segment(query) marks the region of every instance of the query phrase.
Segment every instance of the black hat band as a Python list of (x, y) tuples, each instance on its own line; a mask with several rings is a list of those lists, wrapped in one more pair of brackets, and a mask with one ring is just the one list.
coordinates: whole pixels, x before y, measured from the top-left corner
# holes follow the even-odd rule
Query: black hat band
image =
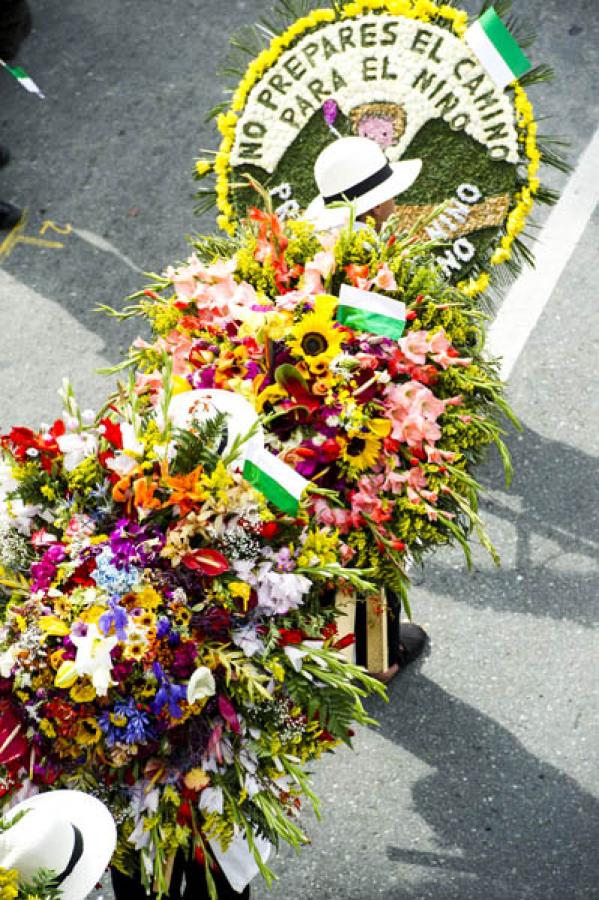
[(334, 202), (349, 201), (359, 198), (386, 181), (393, 175), (393, 168), (387, 163), (384, 167), (367, 178), (337, 194), (323, 197), (324, 204), (329, 204)]
[(74, 834), (74, 844), (71, 856), (63, 872), (58, 875), (54, 881), (57, 886), (61, 885), (72, 872), (82, 856), (84, 845), (82, 833), (76, 826), (71, 823)]

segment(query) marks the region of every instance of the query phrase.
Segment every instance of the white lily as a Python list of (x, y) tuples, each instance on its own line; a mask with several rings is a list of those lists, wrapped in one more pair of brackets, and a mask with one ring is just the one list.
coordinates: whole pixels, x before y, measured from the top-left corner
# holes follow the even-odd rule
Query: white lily
[(118, 642), (118, 638), (114, 635), (106, 637), (100, 632), (96, 624), (89, 624), (87, 628), (87, 633), (84, 637), (71, 634), (71, 640), (77, 648), (77, 653), (74, 663), (74, 669), (80, 675), (90, 675), (98, 696), (106, 696), (109, 686), (115, 683), (111, 680), (112, 660), (110, 655), (111, 651)]
[(216, 691), (216, 686), (214, 678), (210, 669), (204, 666), (195, 670), (192, 675), (187, 686), (187, 701), (190, 705), (197, 701), (214, 695)]

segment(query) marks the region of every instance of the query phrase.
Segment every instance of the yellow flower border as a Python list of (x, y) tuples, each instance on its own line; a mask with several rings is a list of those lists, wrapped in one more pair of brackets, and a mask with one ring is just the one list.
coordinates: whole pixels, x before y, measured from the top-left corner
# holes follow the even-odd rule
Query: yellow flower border
[[(324, 24), (334, 22), (337, 17), (333, 9), (318, 9), (294, 22), (282, 35), (276, 37), (249, 65), (233, 96), (229, 111), (218, 116), (217, 125), (223, 138), (213, 163), (203, 160), (196, 161), (196, 173), (201, 177), (212, 168), (216, 176), (216, 199), (220, 214), (217, 218), (217, 226), (232, 236), (236, 231), (235, 212), (230, 201), (230, 157), (234, 142), (238, 116), (243, 110), (250, 92), (266, 71), (274, 65), (287, 48), (306, 32)], [(516, 118), (520, 141), (528, 159), (528, 183), (516, 195), (516, 204), (509, 214), (506, 225), (506, 232), (491, 258), (491, 265), (501, 265), (511, 258), (515, 241), (522, 232), (540, 186), (538, 175), (541, 158), (537, 143), (537, 128), (532, 105), (524, 89), (514, 82)], [(450, 23), (454, 34), (463, 39), (468, 26), (468, 13), (444, 4), (439, 5), (433, 0), (356, 0), (344, 6), (343, 18), (355, 18), (370, 11), (384, 11), (391, 15), (418, 19), (425, 22), (441, 18)], [(490, 284), (490, 273), (482, 272), (478, 277), (459, 285), (469, 296), (475, 296), (485, 291)]]

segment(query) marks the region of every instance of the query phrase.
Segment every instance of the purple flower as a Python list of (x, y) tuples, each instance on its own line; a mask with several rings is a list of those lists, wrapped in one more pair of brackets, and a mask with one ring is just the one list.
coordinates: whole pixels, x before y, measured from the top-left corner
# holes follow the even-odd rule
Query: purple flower
[(170, 621), (165, 617), (163, 617), (158, 620), (157, 627), (157, 637), (160, 639), (164, 638), (171, 630), (171, 626)]
[(175, 651), (171, 668), (173, 675), (178, 678), (185, 679), (190, 677), (196, 667), (195, 662), (197, 652), (196, 645), (191, 641), (184, 641)]
[(128, 617), (127, 612), (120, 606), (116, 597), (112, 597), (109, 602), (109, 611), (103, 614), (99, 620), (99, 629), (107, 636), (114, 625), (115, 633), (120, 641), (126, 641), (126, 628)]
[(186, 700), (186, 687), (172, 682), (168, 679), (161, 666), (158, 662), (153, 662), (153, 668), (154, 674), (159, 684), (159, 688), (152, 703), (152, 712), (158, 716), (167, 705), (169, 714), (174, 719), (180, 719), (182, 716), (182, 711), (180, 705), (181, 701)]
[(128, 568), (133, 565), (144, 567), (150, 564), (157, 556), (165, 544), (165, 536), (155, 527), (137, 524), (126, 519), (121, 519), (116, 524), (110, 537), (110, 546), (114, 565), (120, 568)]
[(322, 108), (324, 117), (326, 124), (330, 127), (334, 125), (339, 113), (339, 108), (337, 102), (333, 99), (327, 99), (323, 104)]
[(62, 544), (56, 543), (50, 546), (45, 552), (39, 561), (31, 566), (31, 574), (33, 578), (32, 591), (47, 590), (55, 576), (58, 565), (66, 558), (66, 550)]
[(260, 374), (260, 367), (255, 361), (249, 360), (246, 365), (246, 375), (243, 377), (246, 379), (253, 380), (256, 376)]
[(194, 373), (191, 379), (191, 384), (194, 389), (210, 389), (215, 387), (215, 371), (214, 367), (207, 367)]

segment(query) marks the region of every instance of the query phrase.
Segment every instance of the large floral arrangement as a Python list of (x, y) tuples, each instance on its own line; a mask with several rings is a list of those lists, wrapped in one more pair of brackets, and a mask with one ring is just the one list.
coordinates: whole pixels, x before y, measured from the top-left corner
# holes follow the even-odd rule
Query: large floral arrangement
[[(269, 448), (321, 489), (308, 498), (308, 509), (318, 527), (335, 529), (342, 559), (371, 569), (376, 583), (389, 586), (405, 598), (407, 554), (419, 557), (433, 546), (457, 540), (469, 556), (468, 539), (473, 530), (494, 554), (477, 512), (477, 484), (472, 469), (490, 443), (498, 445), (509, 474), (509, 456), (501, 438), (501, 417), (509, 414), (494, 364), (482, 355), (484, 315), (471, 296), (447, 284), (429, 249), (409, 235), (397, 240), (393, 219), (378, 236), (371, 228), (317, 234), (303, 221), (281, 225), (276, 216), (253, 209), (236, 240), (202, 239), (188, 263), (169, 270), (120, 315), (144, 314), (151, 320), (157, 336), (154, 342), (136, 341), (123, 365), (136, 367), (136, 390), (154, 392), (162, 389), (157, 363), (166, 352), (181, 390), (215, 388), (242, 393), (262, 416)], [(358, 288), (367, 299), (373, 292), (396, 301), (404, 336), (368, 332), (368, 324), (354, 329), (341, 321), (339, 294), (343, 285)]]
[(168, 362), (157, 376), (162, 388), (158, 404), (139, 393), (142, 382), (121, 389), (99, 416), (80, 411), (69, 387), (65, 388), (66, 416), (36, 431), (16, 426), (0, 439), (0, 600), (4, 611), (0, 634), (0, 796), (5, 800), (65, 785), (99, 795), (119, 822), (120, 840), (115, 864), (130, 872), (141, 854), (141, 877), (160, 892), (167, 890), (169, 865), (180, 848), (205, 861), (208, 881), (215, 856), (224, 867), (232, 845), (269, 879), (264, 848), (282, 840), (298, 847), (306, 841), (296, 819), (304, 798), (316, 804), (304, 766), (341, 741), (349, 742), (352, 722), (369, 722), (360, 699), (379, 686), (341, 655), (333, 610), (318, 604), (323, 587), (333, 579), (367, 587), (359, 572), (343, 567), (342, 538), (334, 527), (308, 520), (304, 506), (294, 517), (280, 513), (241, 476), (234, 454), (220, 450), (223, 417), (216, 415), (178, 432), (168, 415), (176, 384)]
[[(400, 197), (404, 222), (412, 224), (445, 202), (449, 210), (429, 224), (430, 231), (448, 243), (437, 254), (451, 277), (475, 293), (484, 292), (504, 265), (512, 275), (531, 254), (523, 240), (527, 221), (536, 203), (553, 203), (556, 195), (540, 182), (542, 164), (567, 170), (556, 139), (541, 135), (526, 88), (552, 76), (546, 65), (536, 66), (504, 89), (494, 81), (468, 45), (468, 29), (476, 21), (466, 11), (438, 0), (334, 0), (296, 3), (290, 0), (276, 4), (271, 16), (232, 39), (232, 54), (225, 71), (231, 82), (228, 99), (214, 110), (221, 142), (213, 157), (203, 155), (196, 163), (195, 175), (200, 181), (214, 176), (214, 185), (198, 189), (199, 212), (217, 203), (219, 226), (233, 235), (249, 201), (242, 177), (246, 172), (266, 184), (282, 214), (293, 215), (318, 193), (312, 173), (315, 156), (337, 135), (360, 134), (378, 141), (393, 161), (402, 156), (423, 158), (423, 171), (416, 183)], [(531, 42), (529, 31), (510, 15), (509, 26), (524, 45)], [(460, 187), (475, 188), (476, 201), (460, 201)], [(499, 0), (493, 5), (500, 16), (509, 13), (511, 0)]]

